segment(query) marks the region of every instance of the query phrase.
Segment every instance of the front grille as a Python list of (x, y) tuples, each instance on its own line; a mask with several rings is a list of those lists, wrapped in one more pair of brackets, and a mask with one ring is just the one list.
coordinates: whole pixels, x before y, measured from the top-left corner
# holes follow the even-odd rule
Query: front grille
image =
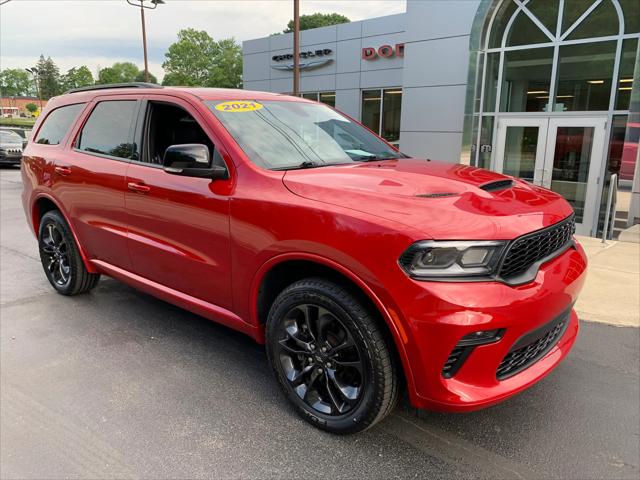
[(569, 322), (570, 314), (570, 309), (557, 318), (540, 328), (524, 336), (517, 341), (499, 365), (496, 375), (499, 380), (502, 380), (512, 376), (524, 370), (548, 353), (557, 342), (565, 330)]
[(556, 224), (521, 237), (512, 242), (508, 248), (498, 274), (503, 279), (507, 280), (518, 276), (526, 272), (532, 265), (558, 251), (564, 247), (570, 242), (575, 231), (575, 219), (573, 215)]

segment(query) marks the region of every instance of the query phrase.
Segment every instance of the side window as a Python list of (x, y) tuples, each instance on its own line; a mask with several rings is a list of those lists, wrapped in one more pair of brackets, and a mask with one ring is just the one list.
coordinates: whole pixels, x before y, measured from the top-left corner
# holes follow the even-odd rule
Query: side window
[(85, 104), (74, 104), (57, 108), (48, 115), (39, 131), (35, 142), (41, 144), (58, 145), (65, 136), (81, 110), (83, 109)]
[(163, 164), (164, 153), (169, 146), (181, 144), (202, 144), (208, 146), (213, 165), (224, 166), (224, 162), (208, 136), (193, 117), (188, 112), (177, 106), (165, 103), (155, 102), (150, 102), (143, 137), (143, 154), (141, 158), (142, 162), (160, 166)]
[(137, 100), (114, 100), (100, 102), (94, 109), (84, 126), (77, 144), (78, 149), (86, 152), (102, 154), (127, 159), (131, 158), (135, 149), (133, 141), (133, 120), (137, 106)]

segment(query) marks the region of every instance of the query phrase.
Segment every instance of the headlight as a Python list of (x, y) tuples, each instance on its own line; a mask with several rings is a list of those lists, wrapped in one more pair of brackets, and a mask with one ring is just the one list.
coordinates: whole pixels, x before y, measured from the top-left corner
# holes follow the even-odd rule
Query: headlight
[(399, 263), (406, 273), (413, 277), (423, 279), (442, 279), (448, 277), (487, 277), (495, 272), (507, 242), (499, 241), (421, 241), (410, 246), (399, 259)]

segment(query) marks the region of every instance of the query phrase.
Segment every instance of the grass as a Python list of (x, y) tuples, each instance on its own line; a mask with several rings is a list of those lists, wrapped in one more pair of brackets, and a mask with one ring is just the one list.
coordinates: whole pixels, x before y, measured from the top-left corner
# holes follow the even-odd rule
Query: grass
[(37, 119), (34, 118), (0, 118), (0, 126), (9, 126), (28, 127), (32, 127)]

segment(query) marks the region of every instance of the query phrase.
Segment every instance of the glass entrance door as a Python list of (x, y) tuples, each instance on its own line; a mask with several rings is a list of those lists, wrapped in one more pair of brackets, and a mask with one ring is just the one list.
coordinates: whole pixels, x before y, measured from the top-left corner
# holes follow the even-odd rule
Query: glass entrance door
[(594, 226), (597, 203), (597, 189), (598, 173), (604, 160), (604, 139), (606, 119), (601, 117), (541, 118), (519, 118), (502, 118), (498, 120), (497, 137), (497, 148), (494, 160), (494, 169), (505, 174), (516, 176), (559, 193), (573, 206), (576, 215), (577, 233), (590, 236)]

